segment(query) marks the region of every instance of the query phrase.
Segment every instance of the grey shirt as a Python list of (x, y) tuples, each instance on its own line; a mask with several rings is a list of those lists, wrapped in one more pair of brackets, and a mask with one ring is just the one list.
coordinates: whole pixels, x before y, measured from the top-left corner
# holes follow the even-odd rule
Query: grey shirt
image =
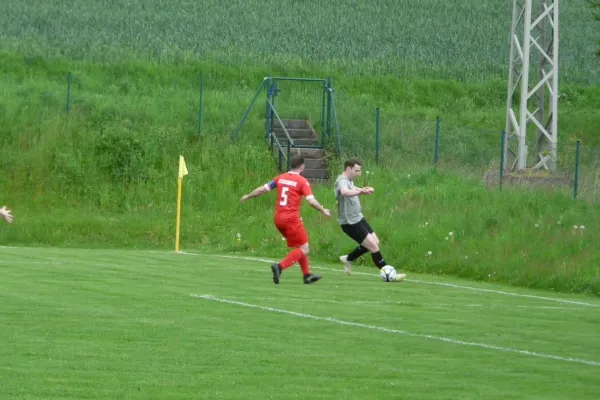
[(338, 210), (338, 224), (354, 224), (359, 222), (364, 217), (361, 211), (361, 207), (358, 195), (346, 197), (341, 195), (341, 189), (346, 188), (352, 190), (356, 189), (352, 181), (342, 175), (339, 175), (336, 180), (335, 185), (335, 194)]

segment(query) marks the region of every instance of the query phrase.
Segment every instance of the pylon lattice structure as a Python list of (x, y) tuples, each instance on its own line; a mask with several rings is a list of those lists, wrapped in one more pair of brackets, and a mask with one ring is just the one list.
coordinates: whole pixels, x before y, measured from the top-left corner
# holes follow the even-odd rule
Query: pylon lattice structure
[[(522, 170), (527, 168), (555, 170), (557, 162), (559, 78), (559, 0), (513, 0), (512, 24), (511, 31), (507, 105), (506, 112), (506, 139), (504, 151), (507, 168)], [(528, 157), (528, 125), (532, 136), (535, 131), (536, 157)]]

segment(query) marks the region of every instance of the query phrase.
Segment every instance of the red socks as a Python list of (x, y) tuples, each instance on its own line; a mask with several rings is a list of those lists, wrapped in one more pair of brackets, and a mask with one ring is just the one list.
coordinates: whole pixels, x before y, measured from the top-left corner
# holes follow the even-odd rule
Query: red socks
[(307, 258), (304, 255), (303, 251), (299, 248), (297, 248), (286, 255), (286, 257), (278, 264), (281, 266), (282, 270), (287, 268), (291, 266), (298, 261), (300, 261), (303, 257)]
[(279, 264), (283, 270), (293, 265), (294, 263), (299, 262), (303, 275), (306, 276), (310, 274), (309, 261), (308, 257), (305, 255), (301, 249), (297, 248), (286, 255), (286, 256)]
[(310, 274), (309, 261), (308, 257), (307, 256), (303, 254), (304, 255), (300, 258), (299, 262), (303, 275), (306, 276)]

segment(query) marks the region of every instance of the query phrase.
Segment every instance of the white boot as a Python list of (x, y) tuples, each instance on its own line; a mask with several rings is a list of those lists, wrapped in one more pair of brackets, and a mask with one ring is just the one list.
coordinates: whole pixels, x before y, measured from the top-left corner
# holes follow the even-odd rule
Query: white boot
[(344, 265), (344, 272), (348, 274), (348, 275), (352, 275), (351, 274), (352, 263), (351, 262), (347, 260), (348, 255), (342, 255), (344, 256), (340, 256), (339, 259)]

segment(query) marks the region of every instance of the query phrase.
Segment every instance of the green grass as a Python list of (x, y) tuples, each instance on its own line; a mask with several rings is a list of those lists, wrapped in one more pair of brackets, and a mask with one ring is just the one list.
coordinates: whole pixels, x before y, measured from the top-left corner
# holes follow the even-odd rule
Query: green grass
[[(379, 1), (373, 4), (354, 1), (251, 1), (233, 0), (222, 6), (220, 2), (181, 0), (168, 5), (161, 1), (98, 1), (91, 4), (84, 0), (50, 2), (35, 5), (20, 1), (12, 0), (4, 7), (0, 21), (4, 28), (1, 47), (34, 54), (63, 55), (74, 58), (101, 61), (112, 61), (137, 56), (172, 64), (195, 58), (212, 59), (227, 65), (255, 65), (312, 70), (314, 66), (327, 70), (337, 70), (346, 75), (366, 74), (455, 79), (471, 82), (506, 77), (507, 71), (512, 1), (448, 0)], [(567, 82), (600, 83), (600, 69), (594, 58), (598, 29), (584, 0), (562, 2), (560, 23), (561, 75)]]
[[(389, 172), (369, 166), (370, 172), (374, 172), (368, 183), (378, 189), (373, 197), (363, 199), (365, 213), (381, 239), (383, 254), (390, 263), (413, 272), (456, 275), (460, 277), (561, 291), (600, 293), (598, 253), (593, 250), (598, 233), (594, 207), (557, 195), (547, 197), (511, 190), (495, 192), (447, 175), (432, 173), (405, 173), (394, 178)], [(18, 222), (0, 232), (1, 243), (61, 246), (158, 248), (173, 249), (175, 223), (176, 185), (173, 177), (170, 185), (137, 186), (129, 191), (114, 191), (114, 198), (107, 196), (82, 204), (50, 204), (41, 194), (35, 200), (48, 206), (34, 205), (28, 201), (12, 201)], [(194, 162), (187, 162), (190, 173), (184, 181), (181, 239), (182, 249), (202, 248), (281, 257), (288, 251), (272, 223), (272, 196), (266, 196), (240, 207), (237, 202), (240, 196), (268, 179), (268, 172), (255, 175), (247, 183), (235, 182), (241, 175), (216, 175), (208, 180), (194, 174), (199, 169)], [(313, 258), (332, 261), (354, 248), (353, 243), (343, 235), (336, 222), (326, 220), (304, 205), (303, 215), (310, 234)], [(316, 187), (315, 193), (324, 206), (335, 208), (329, 187)], [(220, 191), (205, 191), (212, 185), (220, 185)], [(585, 226), (584, 230), (573, 230), (574, 225)], [(108, 204), (94, 204), (104, 199)], [(372, 265), (368, 256), (363, 262)], [(239, 232), (242, 241), (235, 241)]]
[[(503, 191), (481, 182), (497, 175), (500, 133), (504, 126), (511, 1), (379, 1), (376, 5), (358, 2), (270, 1), (75, 1), (4, 2), (0, 19), (0, 204), (14, 211), (14, 224), (0, 224), (0, 245), (0, 262), (0, 399), (185, 399), (190, 398), (365, 399), (400, 398), (547, 399), (596, 398), (598, 391), (600, 282), (597, 205), (600, 198), (599, 65), (594, 56), (598, 28), (583, 1), (561, 2), (559, 171), (573, 177), (575, 139), (583, 141), (579, 199), (573, 201), (571, 185), (542, 190), (505, 186)], [(366, 173), (357, 183), (376, 187), (374, 196), (362, 198), (365, 214), (378, 233), (386, 260), (409, 276), (402, 284), (381, 283), (368, 256), (355, 265), (353, 277), (345, 276), (337, 259), (355, 246), (336, 225), (304, 205), (302, 212), (311, 240), (311, 267), (325, 277), (315, 285), (303, 285), (297, 266), (285, 272), (280, 286), (272, 285), (267, 259), (281, 259), (288, 250), (272, 223), (273, 197), (265, 196), (240, 206), (238, 198), (278, 173), (264, 142), (264, 97), (260, 98), (233, 145), (228, 141), (263, 77), (269, 75), (333, 78), (343, 155), (331, 154), (330, 173), (338, 174), (342, 156), (362, 157)], [(321, 90), (318, 85), (282, 82), (275, 106), (283, 118), (306, 118), (319, 125)], [(184, 154), (189, 172), (183, 183), (181, 245), (186, 254), (174, 254), (178, 155)], [(380, 165), (375, 165), (375, 107), (381, 107)], [(331, 186), (314, 186), (316, 197), (327, 207), (335, 209)], [(436, 116), (441, 118), (439, 166), (432, 170)], [(197, 136), (199, 76), (205, 79), (201, 136)], [(73, 77), (67, 119), (67, 74)]]
[[(2, 127), (3, 202), (12, 206), (18, 222), (0, 231), (2, 243), (71, 246), (173, 247), (176, 198), (176, 172), (179, 153), (185, 155), (190, 173), (184, 180), (182, 246), (279, 255), (286, 251), (271, 222), (272, 200), (267, 197), (240, 208), (238, 198), (277, 173), (261, 137), (263, 104), (258, 104), (241, 131), (239, 142), (230, 146), (228, 140), (253, 94), (253, 88), (232, 86), (226, 78), (208, 80), (204, 100), (202, 137), (196, 137), (198, 92), (194, 64), (176, 69), (139, 63), (105, 65), (61, 62), (40, 58), (29, 60), (5, 53)], [(364, 199), (365, 213), (383, 240), (383, 252), (389, 261), (412, 271), (445, 274), (558, 290), (600, 293), (597, 252), (593, 252), (598, 231), (593, 204), (572, 201), (569, 186), (549, 194), (508, 188), (501, 193), (480, 183), (484, 172), (497, 166), (498, 135), (442, 123), (439, 171), (431, 172), (435, 121), (414, 120), (384, 108), (381, 166), (375, 166), (368, 145), (371, 133), (357, 129), (373, 123), (357, 114), (365, 98), (341, 93), (338, 113), (344, 129), (344, 153), (365, 158), (365, 169), (375, 173), (360, 180), (378, 188), (375, 197)], [(311, 210), (303, 210), (310, 231), (315, 259), (334, 260), (351, 249), (352, 243), (344, 238), (335, 221), (324, 222)], [(313, 86), (291, 92), (290, 84), (282, 87), (282, 99), (278, 100), (282, 116), (302, 116), (315, 120), (320, 110)], [(596, 158), (586, 156), (586, 169), (582, 175), (581, 200), (598, 198), (598, 177), (591, 172)], [(64, 70), (74, 66), (71, 115), (66, 123)], [(330, 187), (315, 188), (318, 198), (328, 207), (335, 209)], [(340, 78), (340, 83), (357, 89), (369, 83)], [(573, 235), (572, 226), (587, 225), (583, 235)], [(457, 233), (453, 245), (444, 240), (450, 231)], [(333, 158), (331, 168), (333, 174), (340, 170), (339, 161)], [(576, 105), (581, 109), (594, 103), (583, 100)], [(433, 228), (425, 231), (419, 227), (427, 221)], [(244, 237), (240, 244), (233, 240), (238, 232)], [(424, 257), (431, 249), (433, 258)], [(376, 97), (375, 89), (366, 95)]]
[[(126, 399), (227, 399), (240, 398), (317, 399), (446, 398), (485, 399), (530, 398), (559, 399), (596, 399), (600, 356), (597, 333), (599, 299), (581, 295), (555, 295), (524, 289), (507, 290), (500, 286), (410, 274), (408, 282), (384, 284), (373, 274), (374, 268), (357, 267), (355, 276), (342, 275), (340, 265), (313, 263), (313, 269), (325, 277), (313, 286), (302, 285), (297, 266), (283, 273), (282, 283), (275, 288), (266, 262), (227, 259), (211, 255), (193, 256), (158, 251), (62, 249), (1, 248), (0, 291), (3, 307), (0, 317), (0, 394), (3, 399), (121, 398)], [(192, 296), (212, 295), (217, 301)]]
[[(0, 228), (0, 243), (55, 246), (173, 248), (177, 160), (183, 153), (191, 173), (184, 180), (182, 247), (281, 256), (286, 250), (271, 223), (272, 199), (266, 197), (239, 208), (239, 197), (273, 176), (277, 172), (262, 140), (264, 103), (262, 97), (241, 131), (239, 143), (229, 146), (228, 140), (265, 75), (333, 77), (344, 154), (364, 158), (369, 184), (376, 187), (376, 195), (365, 200), (365, 212), (382, 239), (384, 255), (392, 263), (413, 272), (444, 274), (559, 291), (600, 293), (600, 276), (594, 238), (599, 234), (593, 202), (600, 198), (597, 152), (600, 96), (596, 83), (598, 71), (596, 60), (586, 55), (593, 44), (593, 26), (582, 3), (571, 2), (562, 6), (561, 44), (560, 169), (572, 177), (575, 137), (583, 142), (580, 201), (572, 201), (570, 185), (547, 193), (506, 187), (502, 193), (481, 183), (483, 175), (497, 172), (499, 133), (504, 125), (506, 59), (505, 52), (510, 12), (508, 3), (494, 11), (490, 2), (444, 3), (427, 9), (422, 2), (400, 6), (384, 3), (381, 10), (331, 2), (317, 13), (305, 2), (252, 7), (251, 3), (229, 2), (227, 12), (198, 2), (150, 3), (132, 14), (133, 2), (87, 4), (78, 1), (45, 3), (34, 7), (22, 2), (9, 2), (0, 18), (5, 27), (0, 47), (0, 153), (2, 203), (13, 208), (17, 223)], [(276, 105), (282, 117), (319, 120), (321, 91), (318, 85), (301, 85), (282, 82)], [(352, 247), (334, 221), (323, 221), (309, 209), (303, 211), (311, 237), (313, 259), (332, 261)], [(381, 166), (374, 166), (375, 107), (381, 107)], [(432, 168), (436, 115), (441, 117), (440, 163), (436, 173)], [(202, 136), (198, 138), (198, 84), (201, 73), (206, 81), (202, 112)], [(318, 187), (317, 198), (334, 209), (331, 187)], [(66, 116), (67, 72), (72, 72), (70, 115)], [(281, 21), (263, 30), (255, 18)], [(454, 44), (453, 51), (439, 56), (440, 44)], [(338, 23), (324, 24), (335, 8)], [(332, 158), (331, 172), (338, 173), (340, 159)], [(302, 34), (297, 36), (292, 20), (299, 20)], [(472, 29), (486, 34), (473, 41)], [(127, 15), (135, 16), (131, 25), (124, 24)], [(409, 32), (424, 32), (407, 40)], [(403, 42), (385, 39), (401, 35)], [(454, 241), (444, 239), (452, 230)], [(574, 224), (587, 229), (573, 231)]]

